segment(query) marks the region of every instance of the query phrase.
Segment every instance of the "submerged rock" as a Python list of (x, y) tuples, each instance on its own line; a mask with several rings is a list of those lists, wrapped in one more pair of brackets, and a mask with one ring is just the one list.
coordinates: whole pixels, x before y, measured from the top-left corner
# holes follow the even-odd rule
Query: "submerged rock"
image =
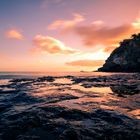
[(138, 89), (138, 85), (119, 85), (117, 86), (113, 86), (112, 85), (111, 90), (119, 96), (123, 96), (124, 97), (126, 95), (131, 95), (140, 93), (140, 90)]
[(36, 80), (39, 82), (43, 82), (48, 81), (46, 82), (51, 82), (55, 81), (55, 78), (51, 76), (46, 76), (48, 77), (45, 76), (43, 77), (41, 77)]
[(122, 42), (120, 43), (120, 47), (116, 48), (111, 54), (109, 58), (107, 59), (105, 65), (104, 63), (103, 67), (99, 68), (98, 71), (109, 72), (140, 72), (140, 33), (136, 35), (132, 35), (131, 39), (126, 39)]

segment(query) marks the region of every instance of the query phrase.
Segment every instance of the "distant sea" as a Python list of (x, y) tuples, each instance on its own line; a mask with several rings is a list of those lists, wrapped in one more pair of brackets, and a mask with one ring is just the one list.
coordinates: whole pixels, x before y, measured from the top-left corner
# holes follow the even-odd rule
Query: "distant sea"
[(131, 74), (129, 73), (114, 73), (98, 72), (0, 72), (0, 79), (6, 79), (21, 78), (33, 78), (45, 76), (65, 76), (69, 75), (74, 76), (104, 76), (113, 75), (120, 74), (118, 75), (122, 74), (124, 75), (125, 74)]

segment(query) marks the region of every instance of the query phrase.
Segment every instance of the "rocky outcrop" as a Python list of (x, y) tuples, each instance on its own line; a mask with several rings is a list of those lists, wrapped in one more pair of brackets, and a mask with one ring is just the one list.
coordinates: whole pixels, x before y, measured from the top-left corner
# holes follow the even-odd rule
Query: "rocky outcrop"
[(116, 48), (111, 54), (109, 58), (108, 58), (103, 66), (104, 67), (99, 68), (98, 71), (107, 72), (140, 72), (140, 32), (139, 34), (135, 35), (137, 34), (132, 35), (131, 39), (126, 39), (122, 42), (120, 42), (120, 47)]

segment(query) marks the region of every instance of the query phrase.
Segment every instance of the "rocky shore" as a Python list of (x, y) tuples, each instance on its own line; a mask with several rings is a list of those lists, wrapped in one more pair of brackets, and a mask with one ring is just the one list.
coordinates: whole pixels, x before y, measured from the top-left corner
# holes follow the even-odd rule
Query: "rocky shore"
[(34, 78), (25, 78), (13, 79), (6, 81), (1, 82), (0, 87), (0, 140), (22, 140), (93, 140), (122, 140), (126, 139), (133, 140), (140, 140), (140, 74), (111, 74), (106, 76), (99, 75), (99, 76), (91, 75), (93, 76), (69, 76), (55, 77), (51, 76)]

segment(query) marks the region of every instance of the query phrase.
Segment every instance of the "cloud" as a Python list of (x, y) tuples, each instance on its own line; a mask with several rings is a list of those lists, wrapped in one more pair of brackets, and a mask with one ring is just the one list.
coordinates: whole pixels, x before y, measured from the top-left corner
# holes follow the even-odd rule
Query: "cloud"
[(72, 66), (76, 66), (89, 67), (98, 67), (104, 64), (104, 61), (102, 60), (75, 60), (77, 61), (68, 62), (65, 64)]
[(76, 25), (85, 20), (83, 16), (79, 14), (74, 14), (73, 17), (74, 15), (73, 19), (69, 20), (57, 20), (50, 24), (48, 27), (49, 30), (54, 30), (59, 29), (65, 31), (66, 31), (73, 28), (73, 27), (78, 26)]
[(33, 42), (36, 47), (32, 50), (34, 51), (37, 52), (39, 52), (47, 54), (74, 54), (78, 52), (77, 50), (71, 48), (66, 46), (60, 41), (54, 38), (48, 36), (38, 35), (34, 38)]
[(126, 38), (129, 38), (132, 34), (137, 33), (140, 31), (140, 18), (137, 18), (133, 23), (129, 24), (124, 24), (120, 26), (115, 27), (111, 27), (107, 26), (101, 21), (96, 21), (94, 22), (90, 25), (80, 26), (82, 25), (74, 27), (73, 29), (75, 33), (79, 35), (82, 39), (83, 42), (86, 47), (94, 47), (99, 44), (101, 44), (105, 46), (104, 51), (106, 52), (110, 52), (115, 49), (115, 48), (119, 46), (119, 42)]
[(16, 29), (12, 29), (6, 32), (6, 37), (12, 39), (23, 40), (24, 38), (22, 34), (17, 30)]
[(118, 27), (112, 27), (112, 28), (105, 26), (101, 26), (100, 28), (96, 28), (96, 26), (95, 25), (91, 25), (89, 26), (85, 26), (77, 27), (75, 28), (75, 32), (82, 37), (85, 45), (87, 46), (91, 46), (91, 47), (96, 45), (98, 44), (109, 45), (109, 46), (117, 43), (125, 36), (133, 32), (134, 30), (135, 29), (131, 27), (133, 26), (127, 25), (122, 25)]
[(139, 29), (140, 29), (140, 18), (139, 16), (136, 20), (136, 21), (133, 22), (132, 25), (134, 28)]
[[(105, 47), (103, 48), (105, 52), (109, 52), (109, 53), (117, 47), (119, 46), (119, 42), (120, 42), (124, 39), (129, 38), (132, 34), (140, 32), (140, 17), (137, 18), (133, 23), (127, 24), (123, 24), (119, 26), (113, 27), (108, 26), (101, 20), (93, 21), (91, 24), (87, 25), (82, 25), (78, 23), (80, 23), (86, 19), (81, 15), (77, 14), (75, 14), (73, 19), (71, 20), (57, 20), (50, 25), (49, 24), (48, 29), (53, 30), (59, 29), (61, 31), (71, 31), (75, 33), (80, 36), (86, 48), (87, 47), (94, 47), (98, 45), (102, 45)], [(63, 32), (66, 33), (68, 32)]]
[(93, 20), (92, 25), (94, 25), (98, 27), (99, 25), (99, 27), (103, 25), (105, 23), (103, 21), (99, 20), (95, 21), (94, 22)]
[(92, 49), (94, 50), (88, 51), (83, 51), (82, 53), (82, 51), (78, 53), (75, 55), (74, 56), (71, 60), (71, 61), (80, 60), (87, 60), (85, 59), (94, 60), (106, 60), (109, 56), (109, 54), (104, 51), (104, 50), (99, 47), (102, 47), (103, 49), (103, 46), (97, 46), (97, 48)]

